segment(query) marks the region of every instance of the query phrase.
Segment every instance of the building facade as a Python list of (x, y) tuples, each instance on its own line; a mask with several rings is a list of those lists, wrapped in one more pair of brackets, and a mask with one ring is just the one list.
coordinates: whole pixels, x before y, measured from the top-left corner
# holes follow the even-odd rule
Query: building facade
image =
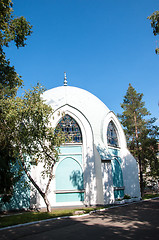
[[(54, 110), (54, 117), (50, 121), (55, 130), (61, 129), (68, 134), (70, 140), (60, 147), (59, 159), (54, 168), (54, 177), (51, 183), (48, 196), (51, 206), (96, 205), (102, 205), (114, 203), (115, 199), (123, 198), (125, 194), (135, 197), (140, 197), (140, 191), (138, 175), (138, 166), (136, 161), (127, 148), (125, 136), (121, 125), (115, 114), (107, 108), (107, 106), (95, 96), (87, 91), (76, 87), (67, 86), (66, 78), (64, 86), (53, 88), (43, 93), (43, 98)], [(42, 170), (42, 165), (32, 167), (32, 174), (40, 186), (46, 185), (39, 175)], [(36, 194), (36, 198), (31, 200), (31, 207), (46, 207), (42, 198)]]

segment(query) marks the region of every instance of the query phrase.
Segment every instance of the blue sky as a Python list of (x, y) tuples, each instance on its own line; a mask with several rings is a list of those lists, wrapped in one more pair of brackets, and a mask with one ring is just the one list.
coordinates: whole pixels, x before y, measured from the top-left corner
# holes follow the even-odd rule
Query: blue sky
[(159, 10), (159, 0), (44, 0), (13, 0), (14, 14), (18, 16), (25, 16), (28, 21), (33, 25), (33, 34), (28, 38), (26, 47), (18, 50), (12, 45), (6, 50), (7, 56), (15, 67), (17, 72), (21, 75), (24, 82), (24, 88), (28, 89), (35, 85), (38, 81), (48, 89), (63, 85), (63, 75), (66, 71), (68, 79), (68, 85), (82, 88), (94, 94), (106, 104), (108, 108), (117, 114), (122, 112), (120, 105), (127, 90), (129, 83), (139, 92), (144, 94), (144, 99), (147, 109), (152, 113), (152, 117), (159, 117), (159, 109), (158, 105), (159, 97), (159, 57), (155, 53), (155, 49), (159, 44), (157, 41), (159, 38), (153, 36), (150, 21), (146, 18), (156, 10)]

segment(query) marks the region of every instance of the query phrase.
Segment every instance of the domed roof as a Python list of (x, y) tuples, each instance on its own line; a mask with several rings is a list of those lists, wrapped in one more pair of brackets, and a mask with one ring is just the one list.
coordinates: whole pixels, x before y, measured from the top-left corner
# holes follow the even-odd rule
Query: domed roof
[(54, 110), (60, 109), (63, 106), (68, 105), (76, 109), (82, 113), (86, 118), (89, 122), (91, 124), (94, 135), (95, 136), (96, 134), (96, 137), (101, 137), (101, 129), (103, 126), (103, 121), (106, 116), (110, 110), (107, 107), (103, 102), (94, 95), (87, 91), (80, 88), (69, 86), (62, 86), (60, 87), (55, 88), (45, 91), (43, 94), (43, 99), (45, 99), (47, 104), (51, 105)]
[(89, 114), (93, 115), (99, 114), (98, 117), (103, 113), (105, 115), (109, 110), (103, 102), (94, 95), (87, 91), (83, 89), (75, 87), (69, 86), (63, 86), (51, 89), (44, 92), (43, 97), (46, 101), (46, 103), (52, 106), (54, 110), (58, 109), (58, 108), (67, 104), (79, 110), (87, 116)]

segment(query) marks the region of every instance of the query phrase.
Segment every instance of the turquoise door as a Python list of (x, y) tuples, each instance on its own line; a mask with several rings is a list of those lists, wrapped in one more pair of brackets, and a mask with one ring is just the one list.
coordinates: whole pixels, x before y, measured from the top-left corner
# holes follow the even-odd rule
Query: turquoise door
[(123, 180), (122, 170), (119, 162), (117, 159), (118, 158), (115, 158), (111, 161), (112, 165), (112, 171), (113, 179), (114, 191), (114, 195), (115, 199), (122, 198), (124, 197), (124, 193)]
[(82, 146), (75, 146), (71, 145), (73, 146), (65, 146), (61, 147), (61, 150), (60, 161), (57, 166), (55, 175), (56, 181), (56, 202), (75, 202), (84, 201), (84, 195), (83, 176), (83, 172), (81, 164), (82, 164)]
[(65, 135), (65, 141), (66, 145), (60, 147), (59, 163), (57, 163), (57, 166), (55, 174), (56, 188), (56, 202), (79, 202), (84, 201), (84, 188), (83, 184), (82, 155), (82, 134), (80, 128), (78, 124), (72, 117), (67, 114), (61, 118), (61, 119), (57, 125), (55, 132), (57, 132), (62, 131)]

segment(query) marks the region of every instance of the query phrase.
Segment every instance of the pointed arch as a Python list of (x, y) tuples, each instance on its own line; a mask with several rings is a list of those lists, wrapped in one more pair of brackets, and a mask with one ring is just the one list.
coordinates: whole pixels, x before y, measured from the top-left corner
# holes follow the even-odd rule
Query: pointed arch
[(68, 143), (82, 143), (82, 133), (80, 128), (78, 124), (75, 120), (75, 119), (70, 116), (71, 115), (65, 114), (67, 115), (64, 115), (57, 125), (55, 131), (56, 133), (60, 131), (62, 131), (65, 135), (66, 133), (65, 142)]
[[(63, 118), (61, 117), (68, 115), (75, 120), (79, 127), (81, 131), (82, 138), (82, 142), (69, 143), (63, 144), (60, 148), (59, 162), (55, 165), (54, 172), (55, 179), (52, 183), (52, 187), (55, 193), (52, 196), (52, 204), (57, 206), (70, 205), (81, 205), (85, 204), (87, 205), (91, 204), (95, 204), (96, 198), (95, 194), (92, 190), (92, 185), (90, 184), (96, 185), (94, 180), (95, 176), (95, 172), (90, 169), (88, 162), (92, 162), (93, 168), (94, 160), (94, 147), (93, 142), (94, 144), (93, 132), (92, 127), (89, 121), (83, 113), (70, 105), (66, 104), (57, 109), (54, 113), (54, 118), (51, 119), (51, 126), (55, 129)], [(71, 175), (71, 179), (75, 180), (77, 187), (76, 189), (70, 189), (69, 185), (68, 188), (63, 190), (58, 190), (58, 186), (56, 180), (58, 176), (57, 175), (60, 171), (55, 172), (61, 160), (65, 157), (65, 161), (62, 163), (71, 163), (70, 158), (67, 157), (71, 157), (81, 163), (81, 167), (82, 171), (75, 167), (73, 170), (73, 174)], [(81, 176), (83, 176), (83, 185), (84, 189), (79, 189), (79, 180), (77, 184), (77, 180), (82, 179)]]
[(63, 160), (59, 163), (56, 169), (56, 175), (55, 173), (56, 179), (56, 201), (57, 203), (64, 202), (71, 202), (84, 201), (84, 186), (83, 171), (81, 166), (77, 160), (73, 157), (75, 156), (68, 155), (70, 156), (65, 156)]
[(108, 125), (107, 132), (107, 140), (108, 146), (115, 147), (119, 147), (119, 142), (118, 137), (117, 130), (113, 121), (111, 120)]

